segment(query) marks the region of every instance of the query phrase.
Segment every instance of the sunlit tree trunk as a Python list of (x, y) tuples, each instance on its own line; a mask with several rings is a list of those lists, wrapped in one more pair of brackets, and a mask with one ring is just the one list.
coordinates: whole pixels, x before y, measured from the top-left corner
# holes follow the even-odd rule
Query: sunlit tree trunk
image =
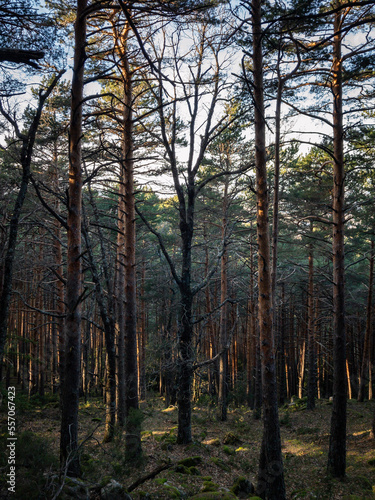
[(123, 57), (123, 61), (125, 71), (124, 104), (124, 158), (125, 166), (124, 170), (125, 206), (125, 263), (125, 319), (124, 323), (125, 333), (125, 387), (126, 433), (126, 453), (128, 457), (136, 457), (141, 454), (140, 424), (136, 423), (136, 418), (131, 418), (131, 412), (138, 409), (138, 378), (137, 355), (137, 324), (136, 301), (136, 269), (135, 254), (136, 244), (134, 176), (132, 106), (133, 108), (132, 77), (128, 59)]
[(80, 370), (81, 324), (81, 293), (82, 285), (81, 262), (81, 218), (82, 196), (82, 170), (81, 166), (82, 156), (81, 150), (82, 134), (82, 112), (84, 63), (86, 58), (85, 50), (86, 40), (86, 19), (84, 14), (87, 4), (87, 0), (77, 0), (77, 9), (75, 25), (75, 36), (74, 59), (71, 99), (71, 118), (69, 132), (69, 153), (68, 224), (67, 273), (65, 335), (66, 340), (65, 357), (65, 370), (64, 385), (62, 389), (62, 413), (60, 451), (63, 465), (67, 466), (69, 475), (76, 476), (80, 475), (80, 465), (77, 451), (78, 445), (78, 418)]
[(257, 492), (262, 498), (272, 500), (285, 500), (285, 491), (278, 412), (275, 352), (272, 323), (272, 288), (270, 262), (270, 242), (268, 212), (268, 194), (266, 160), (263, 79), (262, 33), (261, 22), (261, 0), (252, 0), (253, 60), (254, 107), (255, 123), (255, 155), (257, 202), (258, 269), (259, 309), (260, 348), (261, 352), (262, 367), (263, 419), (264, 425), (258, 477)]
[(342, 83), (341, 32), (341, 10), (334, 14), (333, 66), (332, 71), (333, 80), (332, 84), (333, 98), (333, 146), (334, 150), (333, 173), (333, 317), (333, 337), (334, 341), (333, 358), (334, 371), (333, 378), (333, 400), (328, 465), (328, 471), (335, 477), (344, 477), (346, 466), (346, 404), (347, 400), (346, 379), (345, 313), (344, 286), (344, 163), (343, 140)]
[(122, 428), (125, 423), (125, 359), (124, 344), (125, 340), (124, 313), (125, 275), (125, 249), (124, 245), (125, 225), (125, 210), (124, 199), (125, 195), (124, 186), (124, 165), (121, 161), (120, 168), (120, 179), (118, 207), (118, 222), (117, 245), (117, 252), (115, 278), (116, 315), (117, 325), (117, 395), (116, 399), (117, 403), (117, 422)]

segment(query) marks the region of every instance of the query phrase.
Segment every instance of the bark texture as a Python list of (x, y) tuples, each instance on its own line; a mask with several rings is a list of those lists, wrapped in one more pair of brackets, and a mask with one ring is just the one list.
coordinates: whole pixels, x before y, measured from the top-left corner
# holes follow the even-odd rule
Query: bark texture
[(71, 119), (69, 131), (69, 152), (68, 227), (66, 306), (65, 335), (66, 342), (65, 355), (65, 370), (64, 385), (62, 389), (62, 412), (60, 449), (62, 464), (67, 468), (69, 476), (77, 476), (81, 473), (78, 454), (78, 417), (80, 374), (81, 315), (81, 292), (82, 288), (81, 255), (82, 170), (81, 164), (82, 160), (81, 142), (82, 138), (82, 112), (84, 64), (86, 57), (85, 51), (86, 37), (86, 20), (84, 13), (88, 0), (77, 0), (77, 10), (75, 26), (75, 37), (74, 60), (71, 99)]
[[(309, 249), (309, 275), (308, 298), (308, 326), (307, 324), (308, 332), (308, 380), (307, 403), (307, 409), (313, 410), (315, 407), (315, 401), (317, 389), (316, 378), (317, 374), (316, 365), (315, 331), (314, 304), (314, 263), (313, 246), (310, 242)], [(313, 229), (313, 224), (311, 221), (311, 234)]]
[(255, 150), (257, 197), (258, 276), (259, 300), (259, 321), (262, 374), (263, 416), (264, 427), (258, 477), (257, 494), (266, 500), (285, 500), (285, 491), (278, 412), (275, 352), (272, 321), (272, 288), (270, 262), (270, 244), (268, 210), (268, 195), (266, 161), (263, 79), (262, 33), (261, 24), (261, 0), (252, 0), (253, 41), (253, 66), (255, 117)]
[(125, 256), (124, 260), (125, 274), (125, 303), (124, 326), (125, 340), (124, 344), (125, 356), (125, 368), (124, 372), (125, 390), (125, 414), (126, 418), (125, 427), (126, 431), (125, 452), (128, 458), (138, 458), (141, 453), (140, 420), (137, 416), (138, 406), (138, 374), (137, 351), (137, 319), (136, 296), (136, 250), (135, 206), (134, 183), (134, 156), (132, 108), (133, 106), (132, 75), (128, 58), (126, 52), (126, 44), (123, 45), (122, 68), (124, 80), (124, 126), (123, 137), (124, 185), (125, 231), (124, 238)]
[(226, 245), (227, 218), (228, 202), (228, 180), (226, 177), (224, 188), (223, 208), (222, 229), (222, 238), (224, 247), (223, 254), (221, 258), (221, 304), (222, 304), (220, 312), (220, 348), (222, 351), (219, 362), (219, 417), (221, 421), (227, 421), (228, 375), (228, 351), (227, 347), (228, 325), (228, 305), (226, 301), (227, 299), (228, 280), (227, 276), (228, 256)]
[(341, 478), (345, 476), (346, 462), (346, 408), (347, 402), (345, 318), (344, 285), (344, 177), (343, 126), (342, 99), (342, 84), (341, 33), (341, 11), (335, 13), (334, 24), (333, 65), (333, 80), (332, 84), (333, 98), (333, 143), (334, 151), (333, 174), (333, 328), (334, 344), (333, 363), (334, 367), (333, 382), (333, 400), (330, 439), (328, 461), (328, 471), (335, 477)]
[(374, 266), (374, 240), (371, 241), (371, 250), (369, 272), (369, 285), (367, 301), (366, 326), (362, 361), (360, 375), (359, 384), (358, 401), (363, 402), (365, 393), (366, 373), (367, 371), (369, 385), (368, 392), (369, 400), (372, 399), (371, 375), (372, 367), (372, 315), (372, 302), (373, 288)]

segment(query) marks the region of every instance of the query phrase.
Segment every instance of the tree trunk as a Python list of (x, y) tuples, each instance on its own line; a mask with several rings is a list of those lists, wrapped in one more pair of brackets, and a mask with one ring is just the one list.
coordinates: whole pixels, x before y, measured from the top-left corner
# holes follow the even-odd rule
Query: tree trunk
[(268, 196), (265, 141), (265, 118), (264, 113), (262, 35), (261, 20), (261, 0), (252, 0), (253, 44), (253, 60), (255, 131), (255, 153), (257, 196), (257, 220), (258, 254), (259, 321), (262, 364), (263, 420), (264, 425), (261, 454), (260, 455), (257, 494), (266, 500), (285, 500), (285, 493), (277, 399), (275, 351), (272, 323), (272, 288), (270, 262), (270, 243), (268, 213)]
[(277, 272), (278, 250), (279, 224), (279, 195), (280, 173), (280, 147), (281, 125), (281, 104), (283, 88), (284, 83), (279, 73), (278, 75), (278, 81), (276, 102), (275, 125), (275, 135), (274, 186), (273, 209), (272, 240), (272, 268), (271, 272), (272, 288), (273, 329), (274, 329), (276, 341), (276, 365), (277, 377), (279, 400), (280, 404), (284, 404), (285, 382), (285, 374), (283, 350), (283, 343), (281, 327), (281, 322), (277, 322), (277, 295), (276, 291), (277, 285)]
[(228, 374), (228, 351), (226, 347), (227, 346), (228, 324), (228, 304), (226, 303), (228, 290), (227, 272), (228, 260), (226, 237), (227, 225), (228, 195), (228, 180), (226, 177), (224, 188), (223, 208), (222, 229), (222, 238), (224, 247), (223, 254), (221, 258), (221, 304), (222, 304), (220, 312), (220, 332), (219, 337), (220, 349), (224, 352), (220, 355), (219, 366), (219, 417), (221, 421), (227, 421), (227, 406), (228, 388), (227, 384)]
[(177, 362), (177, 380), (178, 392), (177, 396), (178, 408), (178, 427), (177, 442), (180, 444), (187, 444), (192, 441), (191, 422), (191, 390), (193, 370), (193, 351), (192, 347), (193, 333), (192, 313), (193, 297), (191, 286), (191, 272), (192, 260), (191, 251), (194, 223), (194, 205), (195, 195), (193, 182), (190, 183), (188, 195), (188, 206), (187, 210), (181, 208), (180, 213), (180, 227), (182, 246), (182, 269), (181, 278), (179, 283), (180, 293), (180, 323), (178, 343), (179, 347), (179, 354)]
[(255, 338), (254, 365), (255, 369), (254, 380), (255, 387), (254, 388), (254, 409), (253, 416), (255, 420), (261, 419), (262, 407), (262, 366), (260, 344), (260, 336), (259, 321), (255, 320)]
[(133, 417), (138, 409), (138, 378), (137, 355), (137, 324), (136, 301), (136, 267), (135, 256), (136, 242), (135, 219), (134, 172), (132, 105), (133, 107), (132, 79), (128, 59), (123, 56), (122, 62), (125, 70), (124, 107), (124, 167), (125, 207), (125, 310), (125, 388), (126, 430), (125, 453), (128, 458), (138, 458), (141, 453), (140, 418)]
[(247, 325), (247, 343), (248, 347), (247, 358), (247, 388), (248, 404), (251, 409), (255, 409), (255, 391), (256, 385), (257, 363), (257, 340), (256, 315), (256, 309), (254, 295), (254, 252), (252, 240), (253, 236), (251, 233), (250, 242), (250, 272), (249, 293), (249, 297)]
[(140, 325), (138, 339), (138, 392), (140, 401), (146, 399), (146, 340), (147, 342), (146, 333), (146, 306), (145, 302), (144, 291), (146, 271), (146, 265), (145, 261), (142, 262), (141, 277), (140, 306)]
[(66, 340), (64, 385), (62, 391), (62, 413), (60, 451), (63, 464), (67, 469), (69, 475), (76, 476), (80, 475), (80, 468), (78, 452), (78, 418), (80, 371), (81, 323), (81, 293), (82, 285), (81, 262), (81, 216), (82, 194), (82, 170), (81, 166), (82, 156), (81, 150), (82, 130), (82, 112), (84, 63), (86, 58), (85, 50), (86, 38), (86, 19), (84, 14), (87, 4), (87, 0), (77, 0), (77, 9), (75, 30), (74, 64), (71, 97), (71, 119), (69, 133), (69, 184), (68, 221), (67, 277), (66, 294), (67, 310), (65, 324)]
[[(309, 243), (309, 274), (308, 297), (308, 371), (308, 379), (307, 402), (307, 409), (313, 410), (315, 407), (315, 399), (317, 390), (316, 383), (316, 360), (315, 337), (314, 305), (314, 267), (313, 244)], [(311, 234), (313, 231), (313, 223), (311, 220), (310, 226)]]
[[(53, 246), (54, 273), (56, 277), (55, 294), (55, 309), (59, 316), (54, 322), (54, 326), (53, 331), (54, 335), (53, 339), (54, 355), (58, 348), (58, 362), (59, 384), (59, 389), (62, 389), (65, 368), (64, 367), (65, 334), (64, 327), (64, 313), (65, 309), (64, 298), (63, 257), (62, 259), (62, 246), (61, 242), (62, 238), (61, 224), (58, 220), (54, 219), (53, 226), (54, 241)], [(52, 181), (52, 185), (55, 192), (58, 192), (59, 183), (58, 166), (58, 160), (57, 145), (55, 141), (54, 147), (52, 173), (51, 171)], [(60, 210), (60, 202), (58, 197), (55, 197), (53, 203), (53, 210), (58, 214)], [(55, 328), (57, 328), (58, 343), (55, 337)]]
[(374, 240), (372, 240), (371, 245), (370, 265), (369, 274), (369, 285), (367, 301), (366, 327), (363, 354), (360, 374), (359, 383), (358, 401), (363, 403), (365, 388), (366, 372), (368, 373), (369, 387), (369, 395), (371, 390), (371, 380), (370, 382), (371, 374), (372, 348), (371, 336), (372, 338), (372, 302), (373, 286), (374, 264)]
[(192, 365), (193, 358), (192, 345), (192, 297), (190, 288), (190, 266), (185, 268), (189, 270), (185, 275), (185, 285), (181, 291), (181, 302), (180, 317), (181, 325), (179, 335), (179, 341), (178, 376), (178, 431), (177, 442), (180, 444), (187, 444), (192, 441), (191, 424), (191, 387), (193, 370)]
[(333, 401), (328, 462), (328, 471), (335, 477), (344, 477), (346, 465), (346, 404), (347, 400), (346, 379), (345, 314), (344, 289), (344, 168), (343, 137), (342, 90), (341, 30), (341, 11), (335, 13), (334, 22), (333, 65), (332, 69), (333, 75), (332, 89), (334, 98), (333, 107), (333, 145), (334, 151), (333, 174), (333, 307), (333, 335), (334, 339), (333, 360), (334, 371), (333, 378)]
[(125, 424), (126, 416), (125, 385), (125, 251), (125, 227), (126, 223), (125, 190), (126, 164), (127, 147), (125, 129), (125, 122), (128, 111), (126, 108), (126, 85), (125, 81), (127, 77), (126, 70), (126, 62), (127, 38), (128, 31), (125, 27), (121, 37), (118, 35), (116, 26), (113, 24), (113, 33), (115, 40), (117, 51), (120, 58), (119, 66), (122, 75), (124, 90), (124, 108), (123, 112), (124, 124), (122, 131), (122, 157), (120, 162), (118, 204), (118, 222), (117, 245), (117, 253), (115, 277), (116, 316), (117, 322), (117, 422), (122, 428)]
[[(124, 87), (124, 97), (122, 151), (121, 173), (120, 184), (124, 184), (120, 189), (120, 197), (123, 196), (123, 204), (119, 201), (119, 215), (123, 222), (123, 232), (119, 233), (121, 239), (118, 251), (124, 251), (124, 257), (121, 256), (120, 264), (124, 269), (124, 288), (123, 302), (121, 298), (123, 291), (119, 289), (120, 299), (118, 304), (119, 308), (125, 308), (119, 313), (124, 315), (119, 322), (119, 381), (121, 385), (119, 389), (119, 421), (121, 425), (125, 415), (125, 428), (126, 432), (125, 445), (125, 453), (128, 459), (139, 458), (141, 453), (140, 425), (141, 419), (138, 413), (138, 374), (137, 351), (136, 272), (135, 254), (136, 244), (134, 179), (133, 106), (132, 74), (128, 54), (128, 37), (130, 26), (126, 23), (121, 35), (117, 35), (115, 27), (113, 31), (116, 38), (116, 49), (121, 59), (119, 65)], [(122, 399), (123, 389), (125, 393), (125, 399), (123, 404)], [(124, 351), (124, 364), (122, 358), (122, 346)]]
[(298, 397), (300, 400), (303, 396), (303, 387), (305, 371), (306, 346), (306, 341), (304, 337), (302, 340), (302, 345), (299, 351), (299, 357), (298, 355), (299, 360), (298, 367)]
[[(207, 335), (207, 344), (208, 348), (207, 357), (212, 358), (216, 355), (215, 342), (215, 337), (214, 326), (211, 313), (212, 307), (211, 308), (210, 288), (208, 285), (205, 289), (205, 311), (208, 316), (207, 321)], [(216, 364), (215, 363), (208, 365), (208, 391), (210, 396), (216, 395), (215, 372), (215, 368)], [(209, 272), (209, 252), (207, 240), (207, 233), (206, 224), (204, 221), (203, 230), (203, 236), (205, 243), (205, 276), (207, 276)]]
[(125, 230), (125, 207), (124, 200), (125, 196), (124, 185), (124, 162), (120, 163), (120, 180), (118, 208), (118, 222), (117, 245), (117, 252), (115, 278), (116, 281), (115, 286), (117, 333), (117, 422), (122, 428), (125, 423), (125, 352), (124, 348), (125, 336), (125, 328), (124, 324), (125, 320), (124, 312), (125, 304), (125, 248), (124, 244)]

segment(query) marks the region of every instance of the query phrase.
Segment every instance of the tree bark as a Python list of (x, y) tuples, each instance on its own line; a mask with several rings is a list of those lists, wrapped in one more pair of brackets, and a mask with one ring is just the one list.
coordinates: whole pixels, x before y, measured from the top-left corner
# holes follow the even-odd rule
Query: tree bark
[(248, 404), (251, 409), (255, 409), (255, 395), (256, 389), (257, 367), (257, 339), (256, 316), (256, 310), (254, 294), (254, 252), (252, 238), (253, 240), (253, 235), (251, 233), (250, 242), (250, 270), (249, 293), (248, 313), (247, 324), (247, 343), (248, 347), (247, 354), (247, 388)]
[(80, 475), (80, 468), (78, 451), (78, 418), (80, 371), (81, 317), (81, 296), (82, 284), (81, 261), (81, 219), (82, 197), (82, 153), (81, 149), (82, 135), (82, 104), (84, 83), (83, 79), (84, 73), (86, 34), (86, 19), (84, 14), (87, 4), (87, 0), (77, 0), (77, 9), (75, 25), (75, 38), (73, 74), (71, 96), (71, 118), (69, 132), (69, 157), (68, 220), (67, 278), (66, 293), (66, 304), (67, 308), (65, 324), (66, 340), (64, 385), (62, 391), (62, 412), (60, 448), (62, 465), (67, 468), (69, 475), (76, 476)]
[(227, 421), (228, 375), (228, 352), (227, 348), (228, 322), (228, 316), (227, 291), (228, 287), (227, 274), (228, 258), (226, 239), (227, 224), (228, 196), (228, 179), (225, 177), (223, 205), (222, 230), (222, 238), (224, 247), (223, 254), (221, 258), (221, 304), (222, 304), (220, 312), (220, 337), (219, 341), (222, 352), (219, 362), (219, 417), (221, 421)]
[(370, 378), (371, 378), (372, 344), (371, 340), (372, 334), (372, 302), (373, 286), (374, 264), (374, 240), (372, 240), (371, 245), (370, 265), (369, 274), (369, 285), (367, 301), (366, 327), (363, 352), (359, 383), (358, 402), (363, 402), (365, 389), (366, 371), (368, 373), (369, 389), (369, 398), (370, 400), (371, 384)]
[(6, 61), (18, 64), (25, 64), (37, 69), (40, 67), (35, 61), (42, 59), (45, 55), (45, 52), (40, 50), (14, 49), (12, 48), (0, 48), (0, 61)]
[(117, 324), (117, 422), (122, 428), (125, 423), (125, 357), (124, 344), (125, 340), (124, 311), (125, 301), (124, 297), (125, 291), (125, 249), (124, 245), (125, 225), (125, 208), (124, 199), (125, 195), (124, 186), (124, 165), (121, 161), (120, 168), (120, 173), (118, 211), (117, 255), (116, 262), (115, 281), (116, 316)]
[(191, 424), (191, 390), (193, 370), (193, 351), (192, 347), (193, 333), (192, 315), (193, 295), (191, 285), (191, 267), (192, 263), (191, 248), (193, 235), (194, 221), (194, 206), (195, 196), (193, 179), (188, 189), (188, 205), (187, 210), (181, 209), (180, 214), (180, 228), (182, 244), (182, 268), (181, 279), (179, 284), (181, 299), (180, 313), (179, 344), (179, 355), (177, 364), (178, 390), (177, 400), (178, 402), (178, 429), (177, 442), (180, 444), (187, 444), (192, 441)]
[(277, 397), (275, 351), (272, 322), (272, 288), (270, 262), (270, 244), (268, 210), (268, 194), (266, 160), (265, 135), (264, 99), (263, 90), (263, 65), (262, 42), (261, 13), (261, 0), (252, 0), (253, 61), (255, 132), (255, 155), (257, 198), (257, 224), (258, 258), (259, 319), (262, 365), (263, 419), (264, 426), (261, 453), (260, 455), (257, 494), (266, 500), (285, 500), (285, 492), (278, 411)]
[(334, 339), (333, 362), (334, 369), (333, 380), (333, 401), (328, 462), (328, 471), (335, 477), (341, 478), (345, 476), (346, 462), (346, 406), (347, 402), (346, 379), (345, 314), (344, 287), (344, 177), (343, 126), (342, 99), (342, 87), (341, 30), (341, 11), (334, 14), (333, 64), (332, 68), (333, 76), (332, 88), (334, 100), (333, 105), (333, 145), (334, 151), (333, 174), (333, 301), (333, 335)]
[(125, 399), (126, 421), (125, 427), (126, 431), (125, 452), (128, 458), (138, 458), (141, 453), (140, 422), (130, 414), (138, 409), (138, 377), (137, 354), (137, 323), (136, 300), (136, 251), (135, 206), (134, 184), (133, 131), (132, 110), (133, 104), (132, 77), (128, 59), (123, 53), (122, 60), (124, 72), (124, 133), (123, 137), (124, 145), (123, 150), (124, 174), (125, 236), (124, 234), (125, 254), (124, 264), (125, 268), (125, 319), (124, 323), (125, 333)]
[(144, 291), (146, 272), (146, 264), (144, 259), (142, 263), (141, 274), (140, 300), (140, 319), (138, 341), (138, 393), (140, 401), (146, 399), (146, 344), (147, 340), (146, 325), (146, 306), (145, 302)]
[[(307, 409), (313, 410), (315, 407), (315, 401), (317, 389), (316, 382), (316, 360), (315, 337), (314, 305), (314, 265), (313, 244), (309, 243), (309, 274), (308, 297), (308, 375), (307, 407)], [(310, 226), (311, 234), (313, 231), (313, 223), (311, 220)]]
[(281, 344), (283, 344), (282, 333), (280, 328), (281, 324), (277, 322), (277, 312), (278, 310), (276, 301), (277, 295), (276, 291), (277, 285), (277, 271), (278, 249), (279, 225), (279, 195), (280, 173), (280, 147), (281, 125), (281, 105), (283, 88), (284, 82), (280, 75), (280, 70), (278, 64), (278, 79), (276, 103), (275, 124), (275, 136), (274, 185), (273, 208), (272, 239), (272, 268), (271, 272), (272, 288), (273, 327), (276, 340), (276, 369), (280, 404), (284, 403), (283, 397), (284, 393), (283, 383), (284, 379), (283, 374), (285, 371), (283, 364), (283, 353), (281, 349)]

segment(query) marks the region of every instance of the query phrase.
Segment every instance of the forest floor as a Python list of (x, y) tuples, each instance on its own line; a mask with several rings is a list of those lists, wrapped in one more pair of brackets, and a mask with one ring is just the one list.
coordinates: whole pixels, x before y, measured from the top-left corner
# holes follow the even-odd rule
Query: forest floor
[[(176, 444), (177, 422), (177, 407), (165, 408), (162, 398), (151, 395), (140, 405), (144, 415), (142, 435), (143, 460), (138, 464), (130, 464), (124, 459), (124, 438), (118, 433), (112, 443), (103, 444), (104, 422), (104, 405), (98, 398), (81, 403), (79, 436), (84, 442), (81, 448), (82, 482), (66, 480), (66, 485), (58, 498), (103, 498), (103, 487), (113, 479), (127, 488), (165, 464), (166, 468), (131, 491), (131, 498), (135, 500), (143, 498), (155, 499), (190, 498), (199, 494), (196, 498), (238, 498), (229, 492), (238, 478), (244, 477), (255, 484), (263, 425), (260, 420), (253, 420), (252, 411), (245, 407), (229, 409), (227, 422), (218, 422), (214, 408), (206, 404), (194, 406), (192, 418), (194, 443), (184, 446)], [(327, 476), (326, 469), (331, 409), (331, 403), (326, 400), (318, 401), (315, 411), (307, 411), (303, 400), (299, 400), (280, 409), (281, 434), (287, 499), (375, 499), (375, 442), (370, 436), (371, 420), (375, 402), (358, 403), (354, 400), (348, 401), (347, 455), (347, 478), (342, 482)], [(7, 442), (7, 415), (4, 401), (1, 408), (0, 498), (12, 498), (26, 500), (56, 498), (60, 482), (58, 470), (59, 423), (58, 401), (54, 395), (42, 401), (37, 395), (28, 400), (26, 395), (19, 394), (17, 398), (16, 494), (7, 492), (8, 455)], [(220, 494), (200, 494), (217, 490)], [(251, 493), (241, 498), (252, 498)], [(118, 498), (110, 494), (107, 499)]]

